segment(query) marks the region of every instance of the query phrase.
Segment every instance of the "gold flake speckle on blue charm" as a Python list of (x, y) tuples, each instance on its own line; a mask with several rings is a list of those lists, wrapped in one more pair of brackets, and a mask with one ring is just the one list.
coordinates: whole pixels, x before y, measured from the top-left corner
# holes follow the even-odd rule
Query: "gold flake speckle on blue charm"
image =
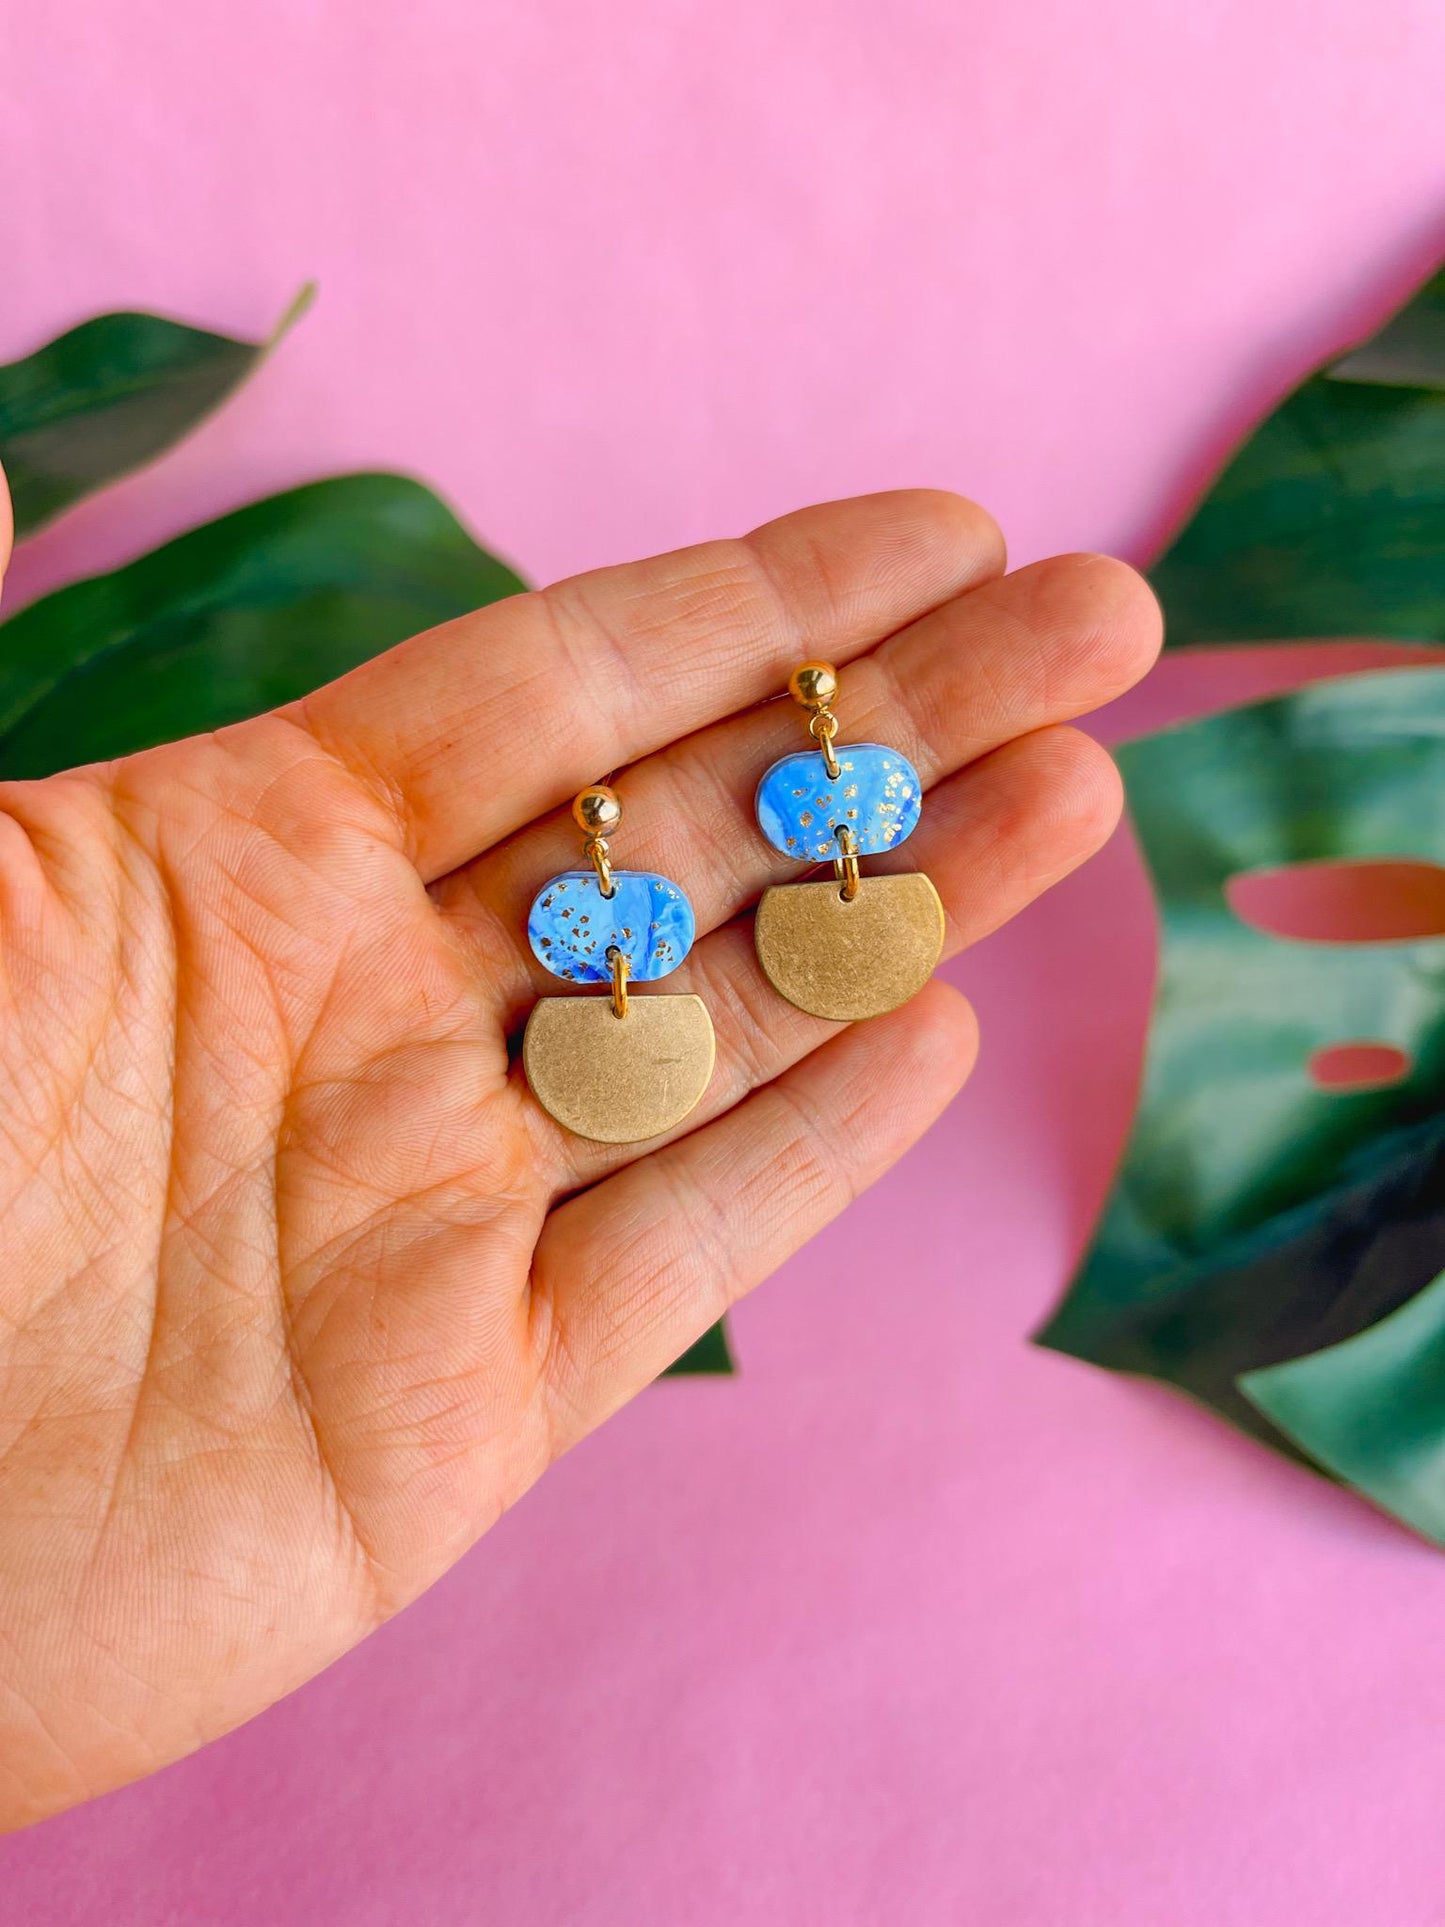
[(610, 953), (615, 948), (628, 958), (630, 982), (656, 981), (677, 968), (691, 950), (696, 924), (688, 898), (673, 881), (651, 872), (615, 872), (612, 878), (613, 893), (606, 897), (594, 872), (577, 870), (554, 876), (537, 895), (528, 917), (528, 937), (535, 956), (553, 973), (570, 981), (598, 984), (611, 981)]
[(838, 828), (851, 830), (858, 855), (882, 854), (903, 842), (917, 825), (921, 811), (921, 785), (915, 768), (898, 752), (880, 744), (864, 743), (835, 749), (839, 777), (830, 779), (821, 750), (793, 753), (772, 765), (758, 784), (755, 806), (759, 825), (770, 844), (782, 854), (803, 862), (827, 861), (838, 855)]

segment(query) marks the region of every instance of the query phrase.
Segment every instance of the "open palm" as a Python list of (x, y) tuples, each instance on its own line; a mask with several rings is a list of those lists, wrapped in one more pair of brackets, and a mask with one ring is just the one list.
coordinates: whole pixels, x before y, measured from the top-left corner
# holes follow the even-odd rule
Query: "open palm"
[[(804, 510), (751, 535), (562, 583), (421, 636), (293, 707), (219, 733), (38, 782), (0, 783), (0, 1824), (18, 1825), (146, 1772), (243, 1720), (318, 1670), (433, 1581), (562, 1451), (623, 1403), (903, 1152), (964, 1082), (976, 1045), (967, 1003), (940, 983), (891, 1016), (847, 1030), (803, 1016), (767, 989), (742, 911), (787, 870), (755, 831), (749, 798), (760, 771), (800, 742), (797, 710), (765, 703), (803, 655), (845, 663), (841, 738), (894, 743), (935, 787), (901, 866), (928, 870), (946, 904), (950, 950), (975, 940), (1092, 852), (1114, 826), (1119, 788), (1107, 757), (1064, 723), (1141, 675), (1159, 642), (1153, 599), (1127, 568), (1099, 557), (1065, 557), (1004, 576), (1001, 538), (983, 512), (951, 496), (913, 491)], [(719, 1034), (715, 1079), (683, 1133), (647, 1147), (604, 1147), (566, 1136), (534, 1104), (508, 1050), (546, 979), (525, 946), (526, 907), (541, 880), (578, 860), (570, 794), (622, 765), (626, 818), (613, 859), (675, 877), (694, 900), (701, 939), (672, 986), (704, 996)]]

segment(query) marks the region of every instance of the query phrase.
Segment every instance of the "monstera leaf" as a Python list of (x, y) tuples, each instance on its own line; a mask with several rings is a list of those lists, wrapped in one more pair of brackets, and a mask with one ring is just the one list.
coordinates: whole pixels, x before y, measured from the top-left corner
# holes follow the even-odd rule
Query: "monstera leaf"
[[(1440, 1292), (1424, 1312), (1401, 1312), (1440, 1274), (1445, 1257), (1445, 940), (1438, 936), (1359, 942), (1290, 940), (1246, 922), (1231, 904), (1231, 880), (1320, 862), (1445, 864), (1445, 667), (1346, 677), (1127, 745), (1121, 755), (1130, 807), (1159, 900), (1162, 924), (1160, 979), (1141, 1103), (1117, 1185), (1071, 1293), (1040, 1336), (1043, 1344), (1118, 1369), (1173, 1381), (1252, 1434), (1345, 1477), (1418, 1524), (1433, 1518), (1445, 1544), (1445, 1490), (1404, 1510), (1398, 1496), (1436, 1469), (1418, 1441), (1443, 1405), (1433, 1368), (1445, 1345)], [(1382, 1084), (1332, 1089), (1314, 1071), (1332, 1047), (1363, 1042), (1383, 1050), (1399, 1068)], [(1357, 1449), (1368, 1390), (1386, 1369), (1394, 1373), (1394, 1403), (1371, 1421), (1369, 1452)], [(1445, 1469), (1445, 1434), (1432, 1448)]]
[(152, 460), (193, 429), (240, 385), (310, 305), (314, 290), (308, 284), (295, 299), (266, 341), (255, 342), (197, 329), (148, 313), (114, 313), (95, 317), (55, 339), (25, 359), (0, 366), (0, 460), (9, 480), (17, 537), (29, 536), (87, 495)]
[(1259, 427), (1222, 473), (1150, 576), (1166, 612), (1169, 645), (1341, 637), (1445, 643), (1445, 276), (1442, 271), (1372, 340), (1309, 378)]
[[(1131, 812), (1160, 904), (1162, 964), (1140, 1105), (1119, 1175), (1085, 1261), (1038, 1342), (1111, 1368), (1173, 1382), (1252, 1435), (1352, 1486), (1445, 1546), (1445, 932), (1445, 667), (1342, 678), (1125, 746), (1121, 758)], [(1172, 645), (1333, 637), (1445, 642), (1445, 273), (1438, 274), (1372, 339), (1304, 382), (1237, 453), (1152, 574)], [(1260, 916), (1258, 885), (1305, 878), (1350, 884), (1353, 928), (1319, 926)]]
[[(196, 529), (112, 573), (69, 585), (29, 605), (0, 626), (0, 778), (34, 777), (225, 725), (295, 698), (409, 635), (524, 589), (520, 577), (478, 545), (437, 498), (417, 481), (391, 474), (356, 474), (321, 480), (253, 504)], [(25, 361), (0, 368), (0, 452), (13, 492), (18, 536), (25, 536), (90, 492), (160, 453), (227, 397), (310, 303), (305, 289), (267, 343), (244, 342), (143, 314), (105, 315), (80, 326)], [(726, 1335), (719, 1325), (672, 1367), (688, 1374), (732, 1371)]]

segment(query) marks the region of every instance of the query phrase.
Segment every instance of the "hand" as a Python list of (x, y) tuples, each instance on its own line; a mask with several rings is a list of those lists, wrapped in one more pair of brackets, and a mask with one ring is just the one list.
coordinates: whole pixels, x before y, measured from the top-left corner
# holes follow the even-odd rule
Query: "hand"
[[(1120, 790), (1108, 756), (1062, 722), (1123, 691), (1154, 659), (1160, 624), (1149, 590), (1121, 563), (1064, 557), (1004, 576), (1002, 538), (981, 510), (948, 495), (912, 491), (806, 509), (751, 535), (569, 581), (424, 634), (293, 707), (215, 734), (0, 792), (0, 1824), (19, 1825), (141, 1775), (244, 1720), (325, 1666), (438, 1577), (561, 1453), (628, 1399), (902, 1154), (956, 1094), (975, 1056), (975, 1022), (963, 998), (939, 981), (894, 1015), (846, 1029), (804, 1017), (766, 987), (742, 910), (786, 870), (754, 830), (750, 794), (762, 769), (801, 740), (795, 706), (757, 706), (810, 654), (844, 663), (843, 736), (898, 745), (932, 785), (920, 829), (891, 866), (930, 872), (947, 907), (950, 952), (977, 940), (1098, 848), (1116, 823)], [(536, 1106), (508, 1053), (533, 999), (552, 988), (524, 941), (527, 905), (542, 880), (579, 860), (571, 794), (622, 765), (626, 820), (614, 856), (679, 880), (705, 933), (670, 987), (700, 992), (718, 1029), (718, 1067), (704, 1103), (671, 1142), (618, 1150), (567, 1137)]]

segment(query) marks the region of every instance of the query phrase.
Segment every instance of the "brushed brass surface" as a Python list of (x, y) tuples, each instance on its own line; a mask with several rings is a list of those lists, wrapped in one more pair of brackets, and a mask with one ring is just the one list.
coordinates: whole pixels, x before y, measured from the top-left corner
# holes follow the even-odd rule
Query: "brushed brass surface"
[(931, 879), (920, 873), (864, 877), (853, 900), (844, 900), (836, 880), (777, 886), (765, 890), (755, 917), (755, 943), (762, 968), (775, 989), (797, 1007), (820, 1017), (849, 1021), (879, 1015), (897, 1007), (923, 987), (939, 960), (944, 934), (944, 911)]
[(707, 1008), (699, 997), (689, 994), (653, 994), (628, 998), (626, 1017), (617, 1017), (611, 997), (568, 996), (539, 999), (529, 1018), (523, 1040), (523, 1063), (531, 1089), (545, 1110), (563, 1127), (582, 1137), (606, 1143), (632, 1143), (658, 1135), (683, 1120), (701, 1099), (711, 1078), (715, 1052), (714, 1032)]

